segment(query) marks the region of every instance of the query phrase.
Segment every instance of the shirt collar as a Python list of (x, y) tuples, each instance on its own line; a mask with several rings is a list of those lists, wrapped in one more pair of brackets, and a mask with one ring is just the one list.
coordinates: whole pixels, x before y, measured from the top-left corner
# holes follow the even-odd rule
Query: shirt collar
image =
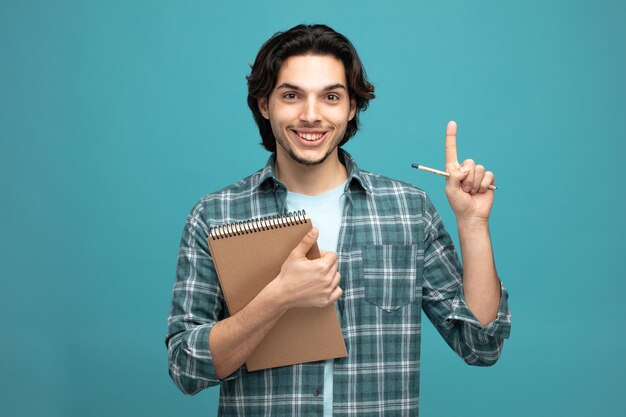
[[(371, 194), (371, 187), (362, 172), (358, 167), (353, 157), (346, 151), (339, 147), (339, 159), (345, 166), (348, 173), (347, 189), (352, 187), (353, 185), (362, 189)], [(261, 189), (267, 189), (281, 185), (280, 181), (276, 178), (274, 169), (275, 161), (275, 154), (273, 153), (268, 159), (267, 163), (259, 172), (257, 186)]]

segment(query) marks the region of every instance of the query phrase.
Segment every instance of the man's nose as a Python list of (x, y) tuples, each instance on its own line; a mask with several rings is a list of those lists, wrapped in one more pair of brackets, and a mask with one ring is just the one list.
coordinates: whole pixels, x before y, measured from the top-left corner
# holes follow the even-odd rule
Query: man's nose
[(315, 96), (307, 99), (304, 103), (301, 116), (301, 119), (309, 123), (314, 123), (320, 121), (319, 106), (317, 102)]

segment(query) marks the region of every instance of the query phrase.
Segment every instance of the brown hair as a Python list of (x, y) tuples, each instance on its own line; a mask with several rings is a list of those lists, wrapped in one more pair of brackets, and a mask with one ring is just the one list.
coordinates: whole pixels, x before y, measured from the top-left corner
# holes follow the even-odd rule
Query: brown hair
[(345, 69), (349, 96), (356, 101), (356, 113), (354, 118), (349, 121), (344, 136), (339, 144), (343, 145), (358, 131), (359, 125), (358, 117), (360, 112), (367, 109), (369, 101), (375, 98), (373, 85), (367, 80), (366, 73), (354, 47), (347, 38), (326, 25), (305, 25), (301, 24), (292, 28), (285, 32), (279, 32), (275, 34), (261, 47), (252, 66), (250, 75), (246, 77), (248, 82), (248, 105), (252, 112), (262, 138), (262, 145), (270, 152), (276, 152), (276, 142), (269, 120), (265, 119), (259, 110), (258, 103), (258, 98), (268, 98), (274, 88), (282, 64), (291, 56), (304, 55), (308, 53), (334, 56), (342, 61)]

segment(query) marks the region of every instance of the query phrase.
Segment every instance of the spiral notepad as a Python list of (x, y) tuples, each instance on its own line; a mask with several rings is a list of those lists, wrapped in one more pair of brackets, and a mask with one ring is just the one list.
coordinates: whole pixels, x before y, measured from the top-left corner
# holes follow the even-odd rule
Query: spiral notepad
[(223, 225), (212, 228), (210, 232), (210, 237), (216, 239), (220, 239), (228, 237), (233, 237), (246, 234), (282, 228), (306, 223), (309, 219), (304, 211), (305, 210), (301, 210), (281, 215), (269, 216), (260, 218), (247, 220)]
[[(213, 227), (207, 240), (230, 315), (234, 315), (243, 308), (268, 284), (277, 276), (283, 263), (291, 252), (300, 242), (312, 227), (311, 219), (301, 211), (281, 215), (247, 220)], [(246, 368), (250, 371), (348, 356), (334, 305), (323, 308), (295, 308), (288, 311), (253, 352), (246, 362)], [(306, 256), (310, 259), (320, 258), (320, 253), (316, 244)]]

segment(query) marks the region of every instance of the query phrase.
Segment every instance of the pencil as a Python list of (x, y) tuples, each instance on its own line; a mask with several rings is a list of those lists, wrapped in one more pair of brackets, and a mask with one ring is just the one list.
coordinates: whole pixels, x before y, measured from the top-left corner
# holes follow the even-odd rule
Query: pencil
[[(442, 176), (449, 177), (449, 173), (448, 172), (442, 171), (413, 163), (411, 166), (414, 168), (428, 172), (434, 173)], [(495, 191), (498, 188), (494, 185), (489, 185), (488, 188)]]

